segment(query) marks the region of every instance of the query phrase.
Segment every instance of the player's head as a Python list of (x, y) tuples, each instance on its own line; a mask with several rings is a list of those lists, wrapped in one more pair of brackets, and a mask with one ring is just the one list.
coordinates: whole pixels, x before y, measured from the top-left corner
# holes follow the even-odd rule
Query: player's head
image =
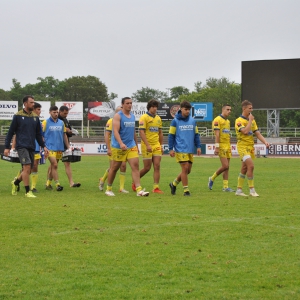
[(244, 100), (242, 103), (242, 108), (243, 114), (247, 116), (253, 111), (253, 107), (251, 102), (247, 100)]
[(185, 100), (180, 103), (180, 107), (181, 113), (183, 117), (188, 117), (190, 113), (191, 108), (191, 104), (187, 101)]
[(30, 99), (34, 100), (34, 97), (31, 95), (27, 95), (23, 97), (23, 104), (27, 103), (29, 100)]
[(33, 109), (34, 105), (34, 97), (31, 95), (27, 95), (23, 97), (23, 103), (25, 110), (29, 112), (33, 111), (34, 107)]
[(180, 103), (180, 108), (185, 108), (189, 110), (191, 109), (191, 104), (187, 101), (185, 100)]
[(51, 114), (52, 119), (56, 120), (58, 117), (58, 107), (54, 105), (55, 106), (51, 106), (49, 110), (50, 116)]
[(39, 117), (41, 113), (41, 107), (42, 107), (40, 103), (36, 102), (34, 102), (33, 110)]
[(148, 112), (150, 108), (153, 107), (157, 107), (158, 108), (159, 103), (156, 99), (152, 99), (148, 101), (147, 106), (147, 108)]
[(131, 98), (129, 97), (124, 97), (124, 99), (123, 97), (121, 101), (122, 105), (124, 104), (126, 100), (131, 100)]
[(222, 116), (226, 118), (230, 115), (231, 111), (231, 105), (227, 104), (224, 104), (222, 107)]
[(69, 109), (68, 107), (63, 105), (63, 107), (62, 105), (59, 109), (59, 115), (64, 118), (66, 118), (68, 114), (69, 110)]

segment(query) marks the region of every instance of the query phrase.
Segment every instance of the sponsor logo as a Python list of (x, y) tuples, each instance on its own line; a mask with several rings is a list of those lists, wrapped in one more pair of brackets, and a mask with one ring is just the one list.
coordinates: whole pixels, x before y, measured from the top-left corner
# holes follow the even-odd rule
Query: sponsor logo
[(193, 130), (194, 129), (194, 125), (183, 125), (179, 126), (179, 129), (182, 131), (189, 130)]
[(125, 122), (123, 123), (125, 127), (135, 127), (135, 122)]
[(0, 108), (17, 108), (17, 106), (13, 104), (0, 104)]
[(63, 103), (63, 105), (69, 107), (67, 108), (72, 109), (76, 104), (76, 102), (72, 103), (70, 102), (66, 102), (68, 103)]
[(62, 127), (60, 126), (49, 126), (49, 130), (52, 131), (61, 131), (62, 129)]

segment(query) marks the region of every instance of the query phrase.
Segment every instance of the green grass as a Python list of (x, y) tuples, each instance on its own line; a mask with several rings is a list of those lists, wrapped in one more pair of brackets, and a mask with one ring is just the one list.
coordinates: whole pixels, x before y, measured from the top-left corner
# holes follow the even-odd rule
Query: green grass
[[(179, 167), (171, 157), (163, 156), (160, 187), (165, 191), (165, 195), (151, 194), (148, 198), (138, 197), (132, 192), (126, 195), (117, 193), (119, 182), (117, 175), (114, 186), (116, 197), (108, 197), (98, 190), (98, 179), (108, 164), (106, 156), (83, 156), (80, 163), (72, 164), (74, 180), (82, 182), (81, 188), (69, 188), (63, 166), (59, 165), (60, 182), (66, 188), (61, 192), (44, 190), (47, 165), (39, 168), (38, 198), (30, 199), (24, 197), (24, 186), (18, 196), (12, 196), (10, 183), (20, 165), (0, 161), (1, 173), (0, 201), (1, 207), (0, 236), (0, 299), (300, 299), (300, 261), (299, 164), (299, 159), (261, 158), (255, 160), (255, 185), (260, 198), (245, 198), (222, 192), (222, 179), (217, 177), (212, 192), (207, 189), (207, 178), (220, 166), (217, 158), (196, 158), (189, 181), (192, 197), (182, 197), (182, 186), (178, 187), (177, 196), (171, 196), (168, 184), (179, 173)], [(235, 188), (240, 167), (240, 159), (234, 158), (231, 163), (230, 186)], [(148, 190), (152, 190), (152, 172), (142, 179), (142, 185)], [(127, 169), (126, 188), (130, 189), (130, 168)]]

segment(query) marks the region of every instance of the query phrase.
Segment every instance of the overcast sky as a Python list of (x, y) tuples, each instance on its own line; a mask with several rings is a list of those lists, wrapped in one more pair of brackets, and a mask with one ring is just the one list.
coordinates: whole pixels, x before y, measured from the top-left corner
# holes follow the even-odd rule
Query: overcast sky
[(241, 83), (241, 61), (273, 59), (300, 58), (300, 0), (50, 0), (0, 0), (0, 89), (9, 90), (12, 86), (12, 79), (16, 78), (23, 85), (37, 83), (37, 77), (51, 76), (60, 80), (74, 76), (95, 76), (105, 83), (109, 93), (114, 92), (121, 98), (132, 94), (143, 87), (149, 87), (164, 91), (175, 86), (182, 85), (193, 91), (195, 81), (205, 82), (208, 77), (220, 78), (224, 76), (237, 83)]

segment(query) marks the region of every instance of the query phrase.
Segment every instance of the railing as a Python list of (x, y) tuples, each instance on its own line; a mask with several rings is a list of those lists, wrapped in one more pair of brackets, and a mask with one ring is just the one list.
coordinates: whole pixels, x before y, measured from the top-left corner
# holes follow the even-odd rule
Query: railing
[[(83, 135), (81, 126), (73, 126), (75, 130), (76, 129), (79, 132), (80, 136), (87, 137), (100, 136), (104, 136), (105, 128), (104, 126), (90, 127), (89, 128), (85, 127), (83, 129)], [(279, 128), (279, 137), (300, 137), (300, 128)], [(207, 137), (212, 137), (213, 135), (213, 131), (211, 128), (203, 127), (198, 127), (199, 132), (200, 136)], [(8, 131), (9, 127), (10, 126), (2, 125), (0, 128), (0, 135), (6, 135)], [(260, 127), (259, 129), (263, 136), (267, 137), (267, 128), (265, 127)], [(163, 135), (167, 136), (169, 131), (169, 127), (162, 127)], [(232, 136), (236, 136), (235, 132), (235, 128), (232, 127), (231, 130)], [(138, 128), (136, 128), (136, 132), (138, 133)]]

